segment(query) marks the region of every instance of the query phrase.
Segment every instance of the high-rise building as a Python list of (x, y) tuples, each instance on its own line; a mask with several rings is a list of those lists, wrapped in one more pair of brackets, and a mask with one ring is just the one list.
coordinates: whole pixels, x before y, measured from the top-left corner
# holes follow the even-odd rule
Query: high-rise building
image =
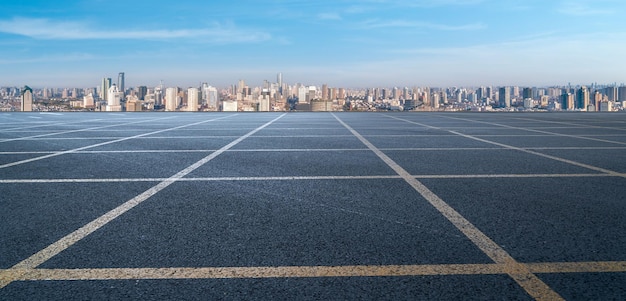
[(125, 76), (124, 72), (120, 72), (118, 75), (118, 82), (117, 84), (119, 92), (121, 92), (124, 96), (125, 92)]
[(171, 87), (166, 89), (165, 98), (165, 110), (168, 111), (176, 111), (176, 110), (178, 106), (178, 88), (176, 87)]
[(514, 86), (512, 89), (512, 97), (515, 97), (516, 98), (520, 96), (519, 86), (518, 88), (518, 86)]
[(217, 88), (210, 86), (208, 86), (206, 90), (207, 96), (207, 103), (208, 107), (217, 109), (219, 100)]
[(392, 96), (393, 100), (399, 100), (400, 98), (400, 93), (398, 88), (396, 87), (395, 86), (392, 90)]
[(487, 98), (486, 94), (486, 90), (484, 86), (480, 86), (476, 91), (477, 99), (481, 100)]
[(163, 99), (162, 88), (161, 86), (157, 86), (155, 89), (154, 94), (154, 99), (155, 105), (160, 106), (163, 104)]
[(201, 96), (201, 94), (198, 88), (189, 88), (187, 92), (187, 110), (191, 112), (195, 112), (198, 111), (199, 100)]
[(609, 101), (617, 101), (618, 99), (618, 88), (613, 86), (605, 88), (603, 93), (608, 96)]
[(346, 99), (347, 95), (346, 97), (345, 89), (343, 88), (339, 88), (336, 90), (337, 95), (336, 99), (340, 99), (341, 100)]
[(586, 86), (583, 86), (578, 89), (576, 93), (575, 106), (576, 109), (581, 109), (586, 110), (590, 100), (589, 92)]
[(617, 101), (624, 102), (622, 101), (626, 101), (626, 86), (622, 86), (618, 88), (618, 95), (616, 97)]
[(306, 86), (300, 86), (298, 89), (298, 103), (303, 104), (307, 102), (306, 98), (308, 89), (307, 90)]
[(561, 109), (564, 110), (572, 110), (575, 108), (574, 105), (574, 95), (571, 93), (563, 93), (561, 96)]
[(121, 101), (122, 97), (122, 93), (121, 93), (118, 88), (114, 83), (109, 89), (107, 93), (108, 98), (107, 100), (106, 111), (122, 111)]
[(93, 108), (95, 103), (95, 101), (93, 93), (89, 93), (88, 95), (84, 96), (83, 97), (83, 107), (86, 108)]
[(323, 84), (322, 87), (322, 99), (324, 100), (328, 100), (329, 98), (329, 92), (327, 84)]
[(270, 93), (271, 93), (269, 89), (265, 88), (266, 89), (262, 89), (260, 98), (258, 104), (258, 109), (256, 110), (264, 112), (270, 111)]
[(108, 100), (108, 91), (111, 86), (111, 78), (104, 78), (102, 79), (101, 88), (101, 92), (99, 96), (101, 100)]
[(432, 107), (435, 108), (439, 108), (440, 102), (440, 93), (433, 93), (432, 96)]
[(243, 95), (244, 95), (245, 91), (244, 92), (245, 88), (245, 81), (243, 80), (239, 80), (239, 82), (237, 88), (237, 92), (242, 94)]
[(316, 87), (314, 86), (310, 86), (309, 85), (308, 90), (306, 97), (306, 102), (308, 103), (312, 100), (316, 98)]
[(533, 92), (532, 88), (526, 87), (527, 88), (523, 88), (523, 90), (522, 95), (523, 99), (534, 98), (533, 93)]
[(510, 87), (506, 86), (508, 87), (500, 87), (499, 92), (499, 107), (504, 108), (509, 108), (511, 105), (511, 98)]
[(147, 95), (147, 87), (145, 86), (140, 86), (136, 88), (137, 92), (136, 95), (139, 100), (144, 100), (146, 95)]
[(33, 110), (33, 90), (28, 86), (24, 86), (24, 87), (21, 91), (21, 111), (24, 112), (29, 112)]

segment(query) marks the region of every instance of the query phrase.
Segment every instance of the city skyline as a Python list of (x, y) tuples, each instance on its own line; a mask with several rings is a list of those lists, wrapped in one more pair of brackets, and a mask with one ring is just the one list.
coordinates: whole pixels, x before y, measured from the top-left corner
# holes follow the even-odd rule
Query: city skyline
[(556, 1), (547, 4), (539, 1), (450, 0), (432, 1), (373, 0), (369, 1), (256, 1), (206, 3), (199, 1), (157, 2), (87, 1), (73, 1), (60, 8), (57, 3), (42, 1), (4, 4), (0, 17), (0, 86), (63, 87), (93, 87), (104, 77), (115, 77), (119, 69), (126, 71), (126, 87), (156, 86), (162, 79), (166, 86), (190, 87), (204, 81), (218, 87), (229, 86), (243, 78), (252, 85), (260, 85), (264, 80), (275, 81), (276, 71), (285, 74), (284, 82), (349, 87), (390, 86), (470, 86), (493, 85), (546, 86), (558, 84), (624, 83), (625, 62), (620, 57), (626, 45), (626, 22), (619, 17), (626, 11), (626, 3), (614, 0), (590, 1)]

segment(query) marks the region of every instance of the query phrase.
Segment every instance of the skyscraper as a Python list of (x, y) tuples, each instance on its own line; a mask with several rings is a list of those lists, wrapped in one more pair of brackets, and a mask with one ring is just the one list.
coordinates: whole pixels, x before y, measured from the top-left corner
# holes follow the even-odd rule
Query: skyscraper
[(532, 88), (526, 87), (527, 88), (523, 88), (523, 90), (522, 95), (523, 99), (533, 98), (533, 95)]
[(504, 108), (509, 108), (511, 105), (511, 98), (510, 87), (501, 87), (499, 90), (499, 107)]
[(176, 110), (178, 106), (178, 100), (177, 102), (178, 96), (178, 88), (174, 87), (171, 87), (166, 89), (165, 102), (165, 110), (168, 111), (176, 111)]
[(115, 84), (113, 84), (109, 89), (107, 93), (108, 97), (107, 102), (106, 111), (122, 111), (122, 107), (120, 101), (122, 97), (122, 93), (120, 92)]
[(144, 100), (146, 95), (147, 95), (147, 87), (145, 86), (140, 86), (136, 88), (137, 92), (137, 98), (140, 100)]
[(111, 78), (103, 78), (102, 80), (100, 97), (101, 100), (108, 100), (108, 91), (111, 86)]
[(201, 94), (198, 88), (189, 88), (187, 92), (188, 96), (187, 101), (187, 110), (191, 112), (195, 112), (198, 111), (199, 99)]
[(125, 92), (125, 76), (124, 72), (120, 72), (118, 75), (118, 82), (117, 84), (119, 92), (122, 92), (123, 96)]
[(626, 101), (626, 86), (622, 86), (618, 88), (618, 92), (616, 97), (615, 97), (617, 101), (623, 102), (621, 101)]
[(203, 84), (203, 89), (202, 93), (208, 107), (212, 108), (217, 109), (218, 105), (218, 93), (217, 88), (210, 86), (207, 83), (206, 86)]
[(323, 84), (322, 87), (322, 99), (324, 100), (328, 100), (329, 98), (329, 93), (328, 86), (327, 84)]
[(21, 111), (24, 112), (28, 112), (32, 111), (33, 101), (33, 93), (32, 89), (28, 86), (24, 86), (24, 87), (21, 91)]
[(561, 110), (573, 110), (574, 108), (574, 95), (571, 93), (563, 93), (561, 96)]
[(589, 105), (590, 97), (589, 92), (586, 86), (583, 86), (578, 89), (576, 93), (575, 108), (577, 109), (581, 109), (586, 110), (588, 105)]

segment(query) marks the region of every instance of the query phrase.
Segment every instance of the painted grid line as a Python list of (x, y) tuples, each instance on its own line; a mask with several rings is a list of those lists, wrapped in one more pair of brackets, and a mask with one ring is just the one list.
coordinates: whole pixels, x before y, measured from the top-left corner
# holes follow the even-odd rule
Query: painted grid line
[[(341, 266), (288, 266), (266, 267), (182, 267), (160, 268), (102, 268), (80, 269), (31, 269), (14, 281), (74, 281), (97, 280), (138, 280), (171, 279), (234, 279), (265, 278), (290, 278), (294, 277), (303, 278), (326, 277), (384, 277), (417, 276), (479, 275), (507, 274), (509, 266), (505, 264), (434, 264), (432, 265), (363, 265)], [(607, 261), (605, 262), (566, 262), (544, 263), (522, 263), (530, 271), (537, 274), (548, 273), (626, 273), (626, 261)]]
[[(73, 154), (96, 154), (119, 153), (192, 153), (213, 152), (217, 149), (151, 149), (141, 149), (137, 150), (102, 150), (96, 151), (90, 150), (74, 151)], [(292, 149), (231, 149), (226, 152), (333, 152), (356, 151), (370, 151), (366, 148), (352, 148), (312, 149), (300, 149), (294, 148)], [(378, 148), (382, 151), (482, 151), (505, 150), (512, 150), (514, 149), (503, 147), (485, 147), (441, 148), (413, 148)], [(614, 146), (616, 147), (524, 147), (524, 149), (531, 150), (625, 150), (626, 147)], [(0, 151), (0, 155), (19, 155), (42, 154), (52, 154), (59, 151)]]
[[(613, 175), (613, 176), (626, 178), (626, 174), (590, 165), (554, 156), (533, 151), (527, 148), (518, 147), (505, 144), (480, 138), (470, 135), (461, 133), (456, 131), (446, 130), (457, 135), (474, 140), (494, 145), (535, 155), (577, 166), (607, 174)], [(385, 116), (401, 121), (418, 125), (435, 129), (440, 129), (440, 128), (433, 126), (409, 120), (400, 118), (393, 116), (385, 115)]]
[[(566, 134), (550, 132), (548, 131), (522, 128), (503, 124), (476, 120), (455, 117), (445, 116), (439, 116), (441, 117), (451, 119), (461, 120), (473, 122), (493, 125), (510, 129), (522, 130), (527, 131), (540, 133), (545, 134), (552, 136), (556, 136), (574, 138), (595, 141), (608, 143), (622, 145), (626, 145), (626, 143), (622, 142), (615, 141), (596, 138), (577, 135)], [(480, 137), (480, 135), (472, 135), (475, 137)], [(490, 136), (485, 135), (486, 138)], [(510, 135), (513, 136), (518, 136), (516, 135)]]
[(141, 134), (128, 137), (124, 137), (118, 139), (81, 147), (65, 151), (56, 152), (51, 154), (42, 156), (0, 165), (0, 169), (14, 166), (22, 164), (58, 156), (88, 149), (101, 146), (119, 142), (138, 138), (149, 135), (170, 131), (182, 128), (196, 125), (214, 121), (235, 116), (237, 114), (202, 121), (184, 125)]
[[(204, 177), (184, 178), (177, 180), (183, 182), (202, 182), (225, 181), (288, 181), (311, 180), (367, 180), (390, 179), (399, 179), (403, 177), (397, 175), (374, 175), (370, 176), (268, 176), (246, 177)], [(475, 178), (479, 179), (484, 178), (568, 178), (591, 177), (613, 177), (614, 175), (603, 173), (593, 173), (591, 174), (468, 174), (446, 175), (411, 175), (409, 176), (418, 179), (471, 179)], [(99, 183), (122, 182), (159, 182), (164, 181), (168, 178), (69, 178), (65, 179), (0, 179), (0, 184), (27, 184), (50, 183)]]
[(505, 265), (507, 274), (514, 280), (531, 296), (537, 300), (562, 300), (564, 299), (534, 274), (524, 265), (519, 263), (501, 247), (477, 228), (469, 221), (419, 181), (412, 177), (408, 172), (347, 124), (335, 115), (331, 113), (340, 123), (352, 133), (410, 185), (482, 251), (496, 263)]
[(55, 242), (24, 260), (16, 264), (11, 268), (0, 273), (0, 289), (26, 274), (30, 270), (35, 268), (69, 247), (102, 227), (126, 212), (148, 199), (152, 196), (174, 183), (221, 154), (226, 150), (231, 148), (245, 139), (283, 117), (286, 114), (283, 114), (266, 123), (226, 145), (217, 151), (207, 156), (147, 190), (135, 197), (101, 216)]
[[(80, 129), (73, 130), (69, 130), (57, 132), (56, 131), (51, 133), (24, 137), (6, 139), (0, 140), (0, 143), (7, 142), (24, 140), (28, 140), (45, 139), (46, 137), (50, 139), (64, 139), (62, 138), (51, 138), (47, 136), (61, 135), (59, 134), (82, 132), (87, 131), (95, 129), (100, 129), (112, 127), (124, 126), (128, 125), (161, 120), (175, 118), (171, 116), (169, 117), (153, 119), (136, 121), (118, 124), (109, 125)], [(103, 137), (99, 139), (104, 139)]]

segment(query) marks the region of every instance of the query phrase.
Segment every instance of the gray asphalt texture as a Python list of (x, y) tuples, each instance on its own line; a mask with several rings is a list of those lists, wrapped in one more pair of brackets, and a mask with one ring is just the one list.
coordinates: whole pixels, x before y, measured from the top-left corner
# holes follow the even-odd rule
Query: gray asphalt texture
[[(338, 121), (343, 121), (447, 203), (520, 263), (626, 262), (626, 158), (626, 114), (583, 113), (220, 113), (0, 113), (0, 272), (6, 272), (20, 262), (211, 154), (218, 154), (188, 174), (35, 268), (58, 269), (349, 266), (488, 264), (495, 263), (388, 165)], [(428, 275), (424, 276), (285, 277), (267, 278), (187, 279), (42, 280), (14, 281), (0, 289), (0, 300), (394, 300), (530, 300), (534, 299), (507, 274)], [(535, 274), (566, 300), (626, 300), (626, 271), (562, 272)], [(275, 121), (243, 140), (236, 140), (278, 117)]]

